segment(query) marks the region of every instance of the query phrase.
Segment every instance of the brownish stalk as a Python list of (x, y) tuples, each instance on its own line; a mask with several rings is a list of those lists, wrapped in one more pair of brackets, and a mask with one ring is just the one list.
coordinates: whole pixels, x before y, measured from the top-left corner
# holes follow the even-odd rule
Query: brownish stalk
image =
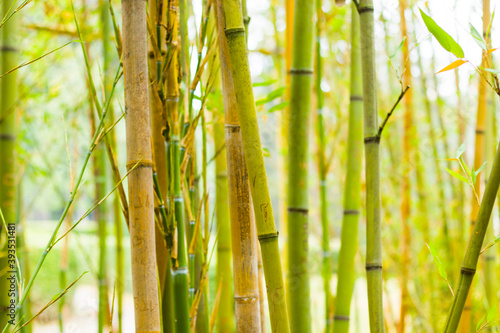
[(127, 168), (138, 166), (128, 175), (129, 211), (131, 251), (132, 280), (135, 310), (135, 328), (137, 332), (160, 332), (160, 322), (158, 292), (155, 258), (154, 211), (154, 200), (152, 170), (151, 141), (148, 108), (147, 30), (146, 23), (146, 6), (144, 1), (138, 0), (122, 0), (123, 38), (123, 56), (125, 83), (126, 131), (127, 157)]

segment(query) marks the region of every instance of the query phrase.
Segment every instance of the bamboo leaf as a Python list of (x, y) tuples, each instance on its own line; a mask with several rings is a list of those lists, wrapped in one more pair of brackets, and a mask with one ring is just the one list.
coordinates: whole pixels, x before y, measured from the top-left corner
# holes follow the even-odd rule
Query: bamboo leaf
[(486, 315), (483, 315), (483, 316), (476, 326), (476, 332), (478, 332), (481, 327), (481, 326), (484, 321), (486, 317)]
[(472, 183), (475, 184), (477, 176), (477, 174), (474, 169), (475, 168), (472, 168), (471, 173), (470, 175), (472, 179)]
[(398, 53), (399, 53), (403, 46), (406, 39), (406, 36), (405, 36), (396, 49), (389, 57), (391, 59)]
[(458, 43), (445, 31), (430, 17), (424, 13), (421, 9), (419, 9), (423, 20), (426, 26), (430, 33), (434, 36), (444, 49), (452, 53), (459, 58), (464, 58), (464, 53), (462, 49)]
[(475, 170), (475, 175), (477, 176), (482, 170), (486, 164), (487, 162), (486, 160), (476, 172)]
[(462, 156), (465, 151), (465, 143), (463, 143), (457, 150), (456, 155), (455, 153), (455, 158), (458, 159)]
[(258, 87), (269, 86), (278, 81), (275, 79), (271, 80), (261, 82), (257, 82), (252, 84), (253, 87)]
[(437, 251), (433, 244), (431, 243), (426, 244), (432, 255), (435, 263), (438, 268), (439, 275), (444, 279), (447, 280), (447, 275), (446, 271), (443, 266), (438, 256)]
[(458, 59), (457, 60), (453, 62), (436, 73), (436, 74), (451, 70), (456, 68), (462, 65), (467, 62), (466, 60)]
[(487, 51), (489, 54), (499, 49), (500, 48), (494, 48), (490, 49)]
[(492, 305), (494, 306), (488, 311), (487, 316), (487, 322), (492, 322), (494, 320), (496, 312), (496, 305)]
[(444, 169), (454, 177), (466, 183), (468, 183), (467, 179), (463, 176), (454, 171), (449, 169), (445, 167), (443, 167)]
[(287, 101), (280, 103), (276, 105), (275, 105), (268, 110), (268, 113), (270, 113), (285, 109), (289, 104), (289, 102)]
[(471, 23), (470, 26), (470, 33), (475, 40), (478, 45), (484, 50), (487, 50), (487, 44), (486, 42), (482, 36), (475, 28)]
[(486, 68), (481, 67), (481, 69), (490, 73), (496, 74), (500, 74), (500, 70), (496, 69)]

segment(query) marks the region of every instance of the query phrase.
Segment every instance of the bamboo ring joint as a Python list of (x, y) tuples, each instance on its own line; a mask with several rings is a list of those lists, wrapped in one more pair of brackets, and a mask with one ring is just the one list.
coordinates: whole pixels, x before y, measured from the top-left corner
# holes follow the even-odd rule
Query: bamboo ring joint
[(365, 269), (367, 270), (365, 271), (376, 270), (382, 270), (382, 265), (378, 264), (366, 264)]
[(15, 141), (16, 137), (15, 135), (3, 133), (1, 134), (0, 135), (0, 141)]
[(369, 137), (365, 137), (364, 142), (365, 144), (372, 143), (379, 143), (380, 141), (380, 136), (376, 135), (376, 136)]
[(358, 13), (361, 15), (363, 13), (368, 12), (372, 12), (372, 13), (374, 12), (374, 8), (369, 6), (365, 7), (363, 7), (358, 9)]
[(300, 68), (294, 69), (296, 68), (293, 68), (289, 70), (289, 73), (292, 75), (313, 75), (313, 70), (308, 68)]
[(359, 214), (359, 210), (353, 209), (345, 209), (343, 213), (345, 214), (343, 215), (357, 215)]
[(151, 160), (140, 160), (138, 161), (131, 161), (126, 164), (126, 166), (127, 170), (131, 170), (130, 169), (135, 167), (136, 169), (146, 167), (153, 167), (153, 164)]
[(279, 233), (280, 232), (276, 232), (274, 233), (270, 233), (266, 234), (258, 235), (258, 239), (262, 244), (262, 242), (266, 242), (271, 241), (278, 237)]
[(334, 315), (334, 320), (344, 321), (348, 321), (350, 320), (349, 316), (343, 315)]
[(465, 275), (472, 276), (475, 274), (476, 270), (474, 269), (463, 267), (462, 266), (461, 271), (460, 269), (461, 274)]
[(225, 33), (226, 37), (234, 36), (238, 36), (246, 34), (245, 33), (245, 28), (243, 27), (237, 27), (235, 28), (225, 29)]

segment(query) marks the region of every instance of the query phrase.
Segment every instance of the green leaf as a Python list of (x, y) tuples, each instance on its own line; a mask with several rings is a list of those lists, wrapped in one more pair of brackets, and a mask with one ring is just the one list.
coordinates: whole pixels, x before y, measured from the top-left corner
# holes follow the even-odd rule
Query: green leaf
[(440, 27), (439, 27), (433, 19), (427, 15), (420, 9), (419, 9), (423, 20), (426, 26), (430, 33), (434, 36), (444, 49), (452, 53), (459, 58), (464, 58), (464, 53), (462, 49), (458, 43), (445, 31)]
[(458, 159), (462, 156), (465, 151), (465, 143), (463, 143), (458, 149), (455, 155), (455, 158)]
[(405, 36), (396, 49), (389, 57), (391, 59), (398, 53), (399, 53), (403, 46), (406, 39), (406, 36)]
[(470, 175), (472, 179), (472, 184), (473, 182), (474, 186), (476, 181), (477, 175), (475, 171), (474, 168), (472, 168), (471, 173)]
[(262, 148), (264, 157), (269, 157), (271, 156), (270, 151), (266, 148), (264, 147)]
[(468, 183), (467, 179), (463, 176), (457, 173), (456, 172), (445, 167), (443, 167), (444, 169), (454, 177), (457, 178), (462, 181), (466, 183)]
[(268, 110), (269, 113), (275, 112), (286, 108), (288, 106), (289, 102), (287, 101), (280, 103), (276, 105), (275, 105)]
[(488, 68), (485, 68), (481, 67), (481, 69), (483, 69), (485, 71), (495, 74), (500, 74), (500, 70)]
[(486, 315), (484, 315), (478, 323), (476, 327), (476, 332), (479, 331), (480, 328), (486, 317)]
[(476, 172), (475, 170), (475, 175), (477, 176), (482, 170), (486, 164), (487, 162), (486, 160)]
[(434, 259), (434, 261), (435, 263), (438, 268), (439, 275), (445, 280), (447, 280), (447, 275), (446, 271), (443, 266), (438, 256), (437, 251), (433, 244), (431, 243), (427, 243), (429, 244), (426, 244), (430, 251)]
[(480, 254), (481, 254), (491, 247), (495, 245), (499, 240), (500, 242), (500, 236), (499, 236), (494, 239), (494, 240), (487, 244), (483, 250), (481, 250)]
[(492, 322), (494, 320), (496, 313), (496, 305), (492, 305), (494, 306), (488, 311), (487, 316), (487, 322)]
[(471, 23), (470, 25), (470, 32), (472, 36), (475, 40), (478, 45), (484, 50), (487, 50), (487, 46), (486, 42), (482, 36), (475, 28)]
[(274, 83), (278, 81), (275, 79), (270, 80), (261, 82), (257, 82), (252, 84), (253, 87), (256, 87), (269, 86)]

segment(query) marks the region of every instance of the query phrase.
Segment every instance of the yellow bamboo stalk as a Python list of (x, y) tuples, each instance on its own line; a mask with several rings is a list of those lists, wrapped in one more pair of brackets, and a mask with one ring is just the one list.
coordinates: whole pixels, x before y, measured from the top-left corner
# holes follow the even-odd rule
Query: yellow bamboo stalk
[(259, 298), (259, 288), (257, 254), (257, 236), (251, 201), (250, 190), (239, 122), (238, 110), (231, 71), (228, 44), (224, 33), (225, 21), (223, 4), (222, 0), (216, 0), (215, 10), (219, 35), (219, 43), (223, 94), (224, 98), (226, 152), (231, 228), (231, 238), (233, 258), (234, 294), (235, 305), (236, 327), (237, 332), (261, 332), (261, 316)]
[[(413, 114), (412, 88), (406, 94), (404, 101), (405, 112), (404, 115), (404, 125), (402, 171), (403, 175), (402, 182), (402, 194), (401, 209), (402, 227), (401, 250), (401, 295), (400, 318), (397, 329), (398, 333), (405, 333), (405, 318), (408, 310), (409, 298), (407, 283), (409, 276), (408, 269), (410, 265), (410, 244), (411, 240), (409, 223), (411, 202), (410, 187), (410, 172), (412, 160), (412, 155), (413, 126), (412, 122)], [(405, 16), (405, 11), (407, 4), (407, 0), (399, 0), (400, 25), (402, 37), (404, 39), (402, 51), (403, 55), (403, 86), (411, 86), (411, 81), (412, 77), (411, 70), (411, 63), (409, 51), (409, 41)]]
[(160, 332), (160, 324), (158, 291), (155, 260), (154, 209), (154, 201), (152, 171), (151, 139), (148, 110), (147, 30), (146, 23), (146, 6), (143, 0), (122, 0), (123, 38), (123, 55), (125, 86), (125, 103), (127, 112), (126, 119), (127, 168), (136, 167), (128, 176), (129, 207), (132, 279), (135, 314), (135, 326), (136, 332)]

